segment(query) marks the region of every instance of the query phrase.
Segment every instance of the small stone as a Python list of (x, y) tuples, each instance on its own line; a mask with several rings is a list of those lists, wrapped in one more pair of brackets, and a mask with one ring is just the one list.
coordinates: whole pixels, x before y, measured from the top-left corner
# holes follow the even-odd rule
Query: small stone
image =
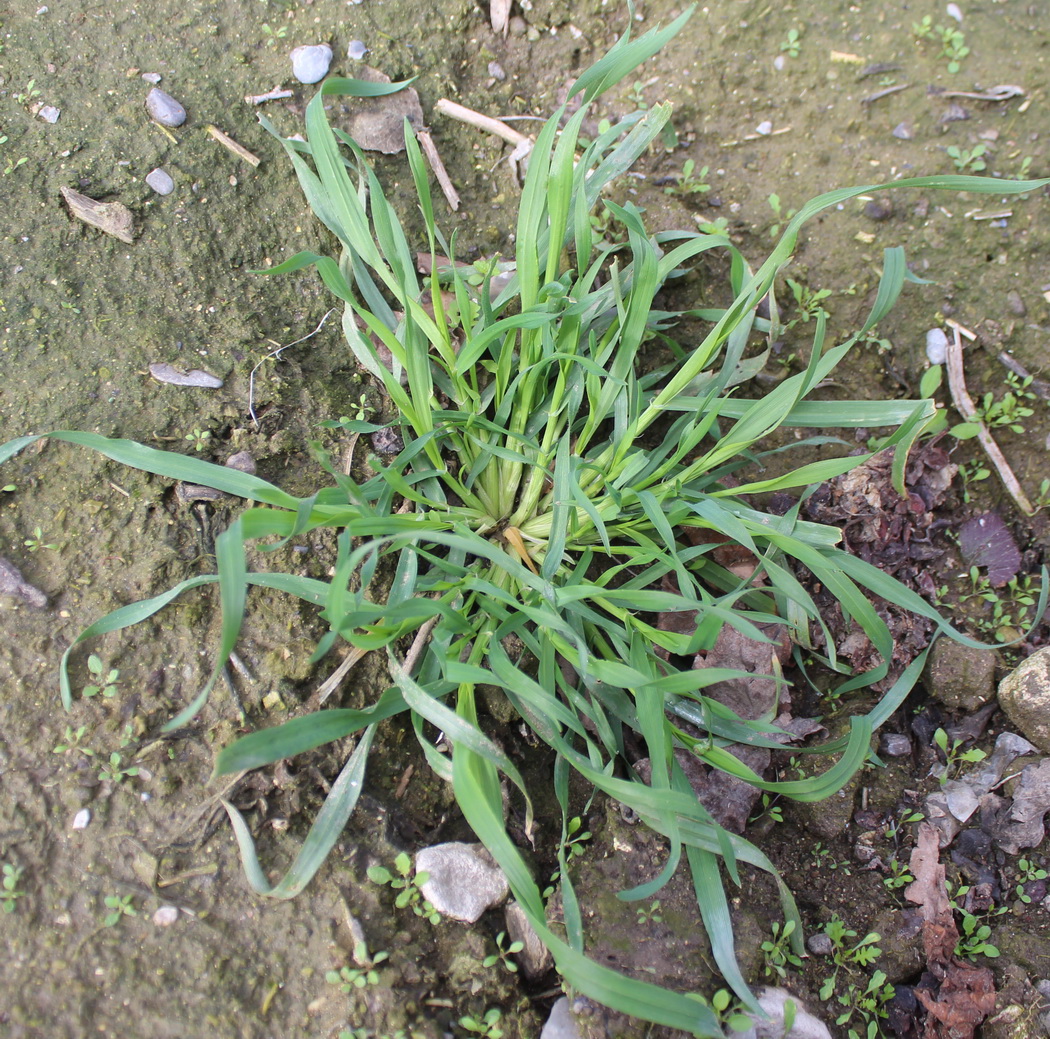
[(914, 136), (914, 129), (912, 124), (907, 121), (902, 121), (892, 130), (892, 134), (895, 138), (903, 140), (911, 140)]
[(533, 979), (540, 977), (548, 971), (554, 962), (550, 952), (540, 939), (525, 913), (518, 903), (512, 900), (505, 906), (504, 915), (507, 932), (511, 943), (521, 941), (523, 948), (516, 955), (516, 959), (526, 977)]
[(228, 467), (244, 473), (254, 475), (256, 472), (256, 464), (252, 455), (247, 451), (240, 451), (231, 456), (225, 464)]
[(563, 995), (553, 1005), (549, 1016), (540, 1033), (540, 1039), (580, 1039), (580, 1033), (570, 1009), (569, 999)]
[(1026, 659), (1000, 683), (998, 691), (999, 703), (1014, 727), (1028, 740), (1044, 753), (1050, 753), (1050, 647), (1044, 647)]
[(370, 439), (373, 449), (377, 452), (383, 454), (398, 454), (404, 449), (404, 440), (400, 433), (391, 428), (385, 428), (372, 433)]
[(924, 682), (932, 697), (950, 709), (973, 712), (992, 700), (995, 694), (994, 680), (997, 658), (996, 651), (965, 646), (943, 638), (935, 644), (930, 654), (924, 674)]
[(205, 371), (197, 369), (186, 371), (179, 369), (168, 363), (154, 363), (149, 365), (149, 370), (152, 377), (162, 383), (180, 386), (218, 389), (223, 387), (223, 380)]
[(429, 874), (428, 880), (419, 887), (424, 896), (440, 914), (467, 923), (475, 923), (487, 909), (499, 904), (506, 898), (509, 888), (506, 877), (482, 845), (451, 842), (421, 849), (415, 856), (415, 870)]
[(773, 63), (774, 68), (778, 71), (782, 71), (786, 66), (786, 59), (783, 54), (779, 54), (774, 58)]
[(882, 197), (869, 200), (864, 207), (864, 215), (873, 221), (880, 222), (890, 219), (894, 213), (893, 203), (887, 198)]
[(332, 48), (327, 44), (317, 44), (297, 47), (291, 51), (290, 56), (293, 74), (301, 83), (310, 84), (318, 82), (328, 73), (333, 55)]
[(147, 96), (145, 104), (147, 111), (152, 119), (159, 124), (168, 127), (179, 127), (187, 120), (187, 113), (184, 107), (170, 95), (154, 86)]
[(368, 53), (369, 49), (361, 40), (352, 40), (348, 46), (347, 56), (351, 60), (361, 60)]
[(755, 132), (762, 136), (766, 136), (771, 134), (773, 130), (773, 126), (772, 122), (768, 120), (764, 120), (755, 128)]
[(939, 365), (945, 363), (947, 353), (948, 339), (942, 328), (932, 328), (926, 334), (926, 355), (930, 363)]
[(819, 956), (828, 956), (832, 954), (833, 950), (833, 944), (831, 938), (826, 934), (822, 932), (818, 932), (811, 935), (806, 942), (806, 948), (812, 955)]
[(894, 733), (885, 733), (880, 737), (879, 753), (887, 757), (904, 757), (911, 753), (912, 746), (910, 738), (906, 735)]
[(1007, 295), (1007, 309), (1014, 315), (1018, 317), (1025, 317), (1027, 313), (1026, 305), (1019, 293), (1015, 290), (1011, 290)]
[(488, 63), (487, 69), (488, 75), (499, 82), (503, 82), (506, 78), (506, 74), (502, 66), (496, 61), (492, 61)]
[(154, 913), (152, 919), (154, 924), (159, 927), (166, 927), (170, 926), (176, 922), (180, 913), (176, 906), (166, 905), (158, 908)]
[(753, 1027), (742, 1033), (736, 1033), (739, 1039), (783, 1039), (787, 1002), (793, 1002), (795, 1009), (794, 1023), (790, 1032), (790, 1039), (831, 1039), (831, 1033), (825, 1024), (805, 1009), (798, 997), (783, 989), (766, 987), (758, 995), (758, 1002), (766, 1017), (762, 1018), (752, 1014), (748, 1014), (755, 1023)]
[(165, 196), (171, 194), (175, 187), (173, 179), (166, 171), (161, 168), (156, 168), (145, 177), (145, 183), (155, 192), (160, 195)]
[(161, 82), (162, 78), (161, 74), (153, 72), (141, 73), (141, 78), (145, 81), (153, 85), (155, 85)]
[(72, 824), (72, 830), (77, 831), (84, 830), (90, 823), (92, 816), (90, 809), (83, 808), (75, 814)]
[(58, 120), (60, 116), (60, 109), (50, 105), (43, 105), (37, 111), (37, 116), (49, 124), (55, 124)]

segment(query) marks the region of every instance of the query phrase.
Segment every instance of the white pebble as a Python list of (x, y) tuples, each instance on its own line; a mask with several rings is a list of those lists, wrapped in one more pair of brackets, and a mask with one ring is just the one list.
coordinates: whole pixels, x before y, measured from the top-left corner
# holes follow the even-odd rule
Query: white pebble
[(141, 78), (145, 81), (154, 85), (158, 84), (162, 79), (161, 74), (152, 72), (141, 73)]
[(308, 84), (319, 82), (327, 73), (331, 64), (333, 53), (331, 47), (326, 44), (300, 46), (292, 50), (290, 54), (293, 73), (300, 82)]
[(775, 57), (773, 61), (774, 68), (778, 71), (782, 71), (786, 65), (786, 59), (784, 55), (780, 54)]
[(178, 918), (179, 912), (177, 907), (169, 905), (165, 905), (158, 908), (154, 913), (152, 919), (155, 925), (161, 927), (168, 927), (175, 923)]
[(771, 134), (773, 129), (773, 125), (771, 121), (765, 120), (756, 127), (756, 132), (760, 135), (765, 136)]
[(176, 127), (180, 126), (186, 121), (187, 113), (184, 107), (172, 97), (158, 88), (154, 87), (147, 96), (145, 104), (150, 117), (161, 126)]
[(352, 60), (360, 60), (367, 54), (369, 50), (362, 40), (352, 40), (348, 46), (348, 58)]
[(948, 3), (946, 7), (946, 12), (949, 16), (957, 21), (957, 22), (962, 23), (963, 19), (963, 15), (957, 4), (953, 3)]
[(932, 364), (939, 365), (944, 363), (946, 359), (948, 340), (944, 331), (940, 328), (932, 328), (926, 334), (926, 352), (928, 360)]
[(84, 830), (89, 824), (92, 817), (90, 809), (84, 808), (77, 812), (73, 819), (72, 828), (75, 831)]
[(148, 186), (159, 195), (169, 195), (174, 189), (174, 181), (166, 171), (161, 168), (156, 168), (145, 177), (145, 181)]
[(57, 122), (60, 116), (60, 109), (50, 105), (43, 105), (36, 113), (41, 119), (48, 123), (53, 124)]

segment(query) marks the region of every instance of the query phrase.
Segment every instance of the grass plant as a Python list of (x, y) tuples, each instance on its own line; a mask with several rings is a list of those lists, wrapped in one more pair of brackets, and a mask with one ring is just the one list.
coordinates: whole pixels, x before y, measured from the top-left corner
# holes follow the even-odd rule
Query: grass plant
[[(713, 643), (724, 624), (762, 642), (764, 622), (786, 624), (794, 643), (841, 675), (838, 694), (864, 688), (886, 676), (893, 641), (871, 598), (879, 595), (951, 629), (927, 603), (879, 570), (841, 550), (839, 530), (803, 519), (798, 506), (779, 516), (762, 509), (772, 491), (805, 492), (871, 456), (833, 457), (767, 473), (763, 441), (780, 428), (802, 431), (799, 444), (836, 445), (827, 430), (885, 426), (900, 488), (905, 452), (934, 414), (932, 401), (824, 402), (812, 394), (889, 310), (909, 276), (901, 249), (888, 249), (872, 312), (859, 330), (833, 345), (818, 309), (807, 366), (758, 400), (739, 390), (765, 363), (759, 302), (772, 294), (807, 219), (885, 185), (865, 185), (822, 194), (783, 221), (781, 240), (756, 271), (723, 234), (693, 232), (649, 234), (637, 206), (603, 201), (603, 191), (657, 140), (671, 116), (666, 103), (636, 111), (587, 142), (581, 136), (593, 100), (659, 50), (683, 25), (688, 12), (665, 28), (618, 41), (569, 91), (582, 107), (554, 112), (536, 138), (520, 200), (511, 281), (499, 290), (469, 284), (435, 218), (428, 178), (413, 134), (404, 138), (434, 277), (421, 283), (414, 246), (356, 143), (327, 121), (325, 99), (341, 94), (376, 95), (399, 87), (329, 79), (306, 108), (307, 142), (281, 139), (311, 208), (339, 243), (337, 257), (302, 252), (275, 270), (314, 268), (344, 305), (343, 329), (349, 348), (390, 397), (405, 448), (392, 460), (368, 459), (375, 475), (358, 481), (337, 470), (317, 444), (328, 485), (301, 499), (264, 480), (201, 459), (85, 432), (48, 434), (154, 474), (213, 487), (251, 502), (216, 540), (217, 573), (194, 577), (149, 600), (122, 607), (85, 628), (61, 660), (61, 697), (70, 704), (69, 655), (79, 643), (144, 620), (190, 589), (217, 583), (223, 624), (214, 671), (197, 696), (169, 724), (176, 729), (200, 711), (237, 641), (251, 586), (280, 590), (317, 607), (327, 629), (314, 656), (319, 661), (340, 641), (387, 656), (392, 684), (366, 709), (328, 708), (243, 737), (219, 753), (217, 775), (257, 768), (357, 733), (359, 738), (288, 874), (271, 885), (243, 817), (228, 804), (250, 885), (262, 895), (291, 898), (310, 881), (347, 824), (361, 789), (376, 727), (406, 711), (427, 761), (452, 786), (465, 819), (506, 872), (511, 889), (569, 985), (616, 1010), (702, 1036), (720, 1035), (719, 1011), (703, 1000), (618, 973), (587, 958), (583, 919), (567, 864), (570, 773), (625, 805), (667, 839), (667, 861), (656, 877), (619, 896), (647, 904), (680, 866), (689, 871), (718, 969), (744, 1007), (757, 1007), (737, 964), (725, 884), (738, 884), (743, 865), (769, 873), (778, 889), (793, 954), (802, 956), (802, 924), (790, 892), (758, 846), (723, 829), (697, 800), (673, 751), (683, 750), (782, 799), (818, 801), (838, 791), (867, 759), (872, 731), (898, 709), (923, 667), (921, 657), (842, 738), (796, 753), (829, 758), (795, 781), (765, 781), (728, 751), (735, 743), (780, 748), (771, 719), (743, 721), (704, 690), (741, 672), (675, 666)], [(533, 794), (477, 710), (477, 686), (497, 687), (554, 757), (552, 787), (564, 813), (558, 858), (565, 930), (551, 929), (540, 887), (504, 824), (503, 777), (531, 820)], [(666, 334), (677, 315), (660, 309), (663, 286), (712, 251), (729, 257), (732, 303), (690, 312), (710, 326), (702, 341), (681, 346)], [(844, 672), (821, 613), (798, 575), (804, 570), (836, 597), (846, 618), (869, 637), (884, 661), (864, 675)], [(270, 548), (318, 527), (330, 529), (339, 551), (330, 580), (248, 568)], [(1021, 194), (1043, 184), (949, 176), (898, 181), (893, 187)], [(725, 536), (752, 552), (756, 572), (744, 579), (719, 564), (711, 552)], [(625, 246), (596, 249), (590, 219), (598, 206), (624, 229)], [(646, 745), (653, 777), (644, 783), (624, 762), (629, 737)], [(657, 613), (696, 613), (696, 629), (682, 635), (657, 626)], [(329, 424), (349, 436), (383, 428), (359, 419)], [(25, 436), (0, 448), (0, 463), (38, 438)], [(453, 748), (451, 760), (433, 744), (437, 730)], [(823, 651), (810, 636), (823, 628)]]

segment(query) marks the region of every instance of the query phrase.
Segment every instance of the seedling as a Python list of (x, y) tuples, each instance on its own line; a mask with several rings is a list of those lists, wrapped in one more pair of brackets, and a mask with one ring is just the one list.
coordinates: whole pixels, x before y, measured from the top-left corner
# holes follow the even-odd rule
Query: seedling
[(986, 752), (976, 747), (965, 749), (965, 741), (958, 739), (950, 741), (945, 729), (939, 728), (933, 734), (933, 742), (940, 751), (944, 758), (944, 767), (939, 779), (941, 786), (945, 785), (951, 776), (962, 764), (978, 762), (984, 760), (987, 756)]
[(780, 198), (775, 192), (768, 196), (768, 203), (772, 211), (775, 218), (769, 229), (769, 233), (771, 237), (778, 237), (785, 224), (789, 222), (796, 214), (796, 209), (784, 209)]
[(785, 922), (782, 928), (777, 920), (772, 923), (772, 940), (768, 939), (762, 942), (761, 949), (764, 959), (764, 972), (767, 977), (786, 977), (788, 967), (802, 968), (802, 960), (792, 949), (790, 940), (795, 930), (795, 921), (790, 920)]
[(524, 947), (523, 941), (516, 941), (508, 943), (506, 932), (500, 931), (496, 937), (496, 953), (488, 955), (483, 961), (483, 967), (487, 968), (492, 967), (500, 962), (509, 973), (516, 973), (518, 969), (517, 965), (510, 957), (520, 953)]
[[(745, 1032), (753, 1028), (754, 1022), (744, 1011), (743, 1004), (726, 989), (719, 989), (708, 999), (696, 993), (689, 993), (687, 997), (711, 1009), (722, 1030), (720, 1034), (725, 1034), (725, 1028), (735, 1032)], [(795, 1004), (789, 999), (784, 1005), (784, 1035), (790, 1034), (795, 1020)]]
[(847, 876), (851, 875), (851, 864), (846, 860), (839, 860), (835, 858), (830, 848), (824, 846), (821, 841), (812, 848), (812, 864), (815, 869), (825, 868), (834, 871), (840, 871)]
[[(888, 1018), (886, 1005), (895, 996), (895, 987), (887, 982), (887, 976), (882, 970), (876, 970), (863, 988), (851, 983), (846, 991), (837, 995), (837, 1001), (848, 1009), (836, 1019), (836, 1024), (840, 1026), (850, 1025), (847, 1032), (848, 1039), (875, 1039), (882, 1034), (879, 1027), (879, 1021)], [(854, 1023), (859, 1017), (860, 1023), (859, 1029)]]
[(115, 696), (118, 690), (117, 683), (121, 672), (117, 669), (113, 668), (106, 670), (99, 656), (93, 654), (88, 657), (88, 668), (95, 680), (93, 683), (83, 686), (82, 695), (86, 697), (93, 697), (100, 694), (105, 698), (111, 698)]
[(662, 922), (663, 917), (660, 912), (661, 904), (659, 900), (653, 900), (648, 907), (640, 906), (635, 910), (639, 925), (643, 925), (650, 922), (657, 923)]
[(32, 536), (24, 540), (24, 544), (32, 554), (41, 549), (56, 550), (59, 546), (54, 543), (45, 543), (43, 532), (41, 526), (36, 526), (33, 531)]
[(912, 34), (916, 41), (919, 42), (932, 38), (934, 30), (933, 27), (933, 20), (931, 15), (924, 15), (920, 22), (912, 22)]
[(750, 823), (755, 823), (763, 819), (767, 819), (771, 822), (777, 824), (782, 823), (784, 819), (782, 806), (776, 803), (778, 797), (763, 793), (761, 799), (761, 809), (747, 821)]
[(681, 174), (677, 175), (675, 183), (664, 187), (665, 194), (680, 196), (710, 192), (710, 186), (705, 179), (709, 172), (709, 167), (705, 165), (694, 175), (696, 165), (694, 159), (688, 159), (683, 165)]
[(938, 25), (935, 31), (940, 34), (942, 45), (941, 55), (948, 59), (947, 69), (949, 73), (954, 74), (960, 71), (962, 60), (970, 54), (970, 49), (965, 43), (965, 36), (962, 31), (953, 26), (944, 26)]
[(100, 780), (112, 782), (118, 784), (122, 783), (125, 778), (139, 776), (140, 768), (136, 766), (128, 767), (123, 767), (121, 754), (112, 751), (107, 762), (103, 763), (98, 775)]
[(137, 916), (137, 910), (133, 906), (133, 895), (117, 896), (105, 896), (103, 905), (111, 911), (105, 916), (103, 923), (106, 928), (115, 926), (125, 917), (132, 917)]
[(825, 1001), (831, 998), (834, 992), (839, 970), (843, 968), (849, 970), (855, 967), (865, 968), (871, 965), (881, 954), (881, 950), (876, 944), (880, 939), (880, 935), (872, 931), (854, 943), (850, 944), (850, 939), (857, 937), (857, 932), (849, 927), (836, 915), (824, 928), (825, 935), (831, 940), (832, 946), (830, 957), (835, 967), (834, 973), (825, 980), (820, 992), (820, 998)]
[(365, 942), (356, 942), (354, 948), (353, 957), (355, 966), (344, 966), (336, 970), (328, 971), (324, 977), (329, 984), (338, 985), (344, 994), (350, 994), (355, 990), (379, 984), (380, 977), (376, 967), (389, 958), (389, 954), (384, 951), (370, 956)]
[(501, 1011), (497, 1008), (489, 1008), (480, 1020), (469, 1015), (459, 1018), (459, 1024), (465, 1029), (486, 1039), (501, 1039), (504, 1033), (499, 1026), (501, 1018)]
[(280, 26), (275, 29), (268, 24), (263, 23), (261, 28), (265, 38), (265, 46), (268, 48), (276, 47), (279, 40), (287, 38), (288, 26)]
[(819, 316), (828, 317), (830, 313), (821, 305), (823, 301), (832, 295), (831, 289), (813, 289), (791, 278), (786, 279), (796, 304), (797, 314), (786, 327), (790, 328), (800, 323), (807, 323), (815, 319)]
[(988, 941), (992, 933), (990, 926), (986, 923), (982, 923), (978, 917), (956, 906), (960, 914), (961, 919), (960, 936), (954, 952), (956, 956), (969, 959), (975, 959), (979, 956), (984, 956), (988, 958), (997, 958), (1000, 954), (999, 949)]
[(1032, 898), (1024, 891), (1027, 884), (1047, 879), (1048, 871), (1038, 866), (1034, 861), (1021, 857), (1016, 864), (1015, 875), (1016, 883), (1015, 892), (1019, 900), (1025, 904), (1031, 904)]
[(780, 51), (792, 58), (797, 58), (800, 53), (800, 34), (799, 30), (794, 28), (789, 30), (786, 37), (780, 44)]
[(890, 890), (897, 890), (913, 882), (915, 878), (910, 872), (907, 865), (894, 857), (887, 864), (888, 873), (883, 879), (884, 886)]
[(960, 171), (979, 172), (985, 170), (987, 165), (983, 158), (987, 151), (987, 146), (981, 142), (969, 150), (963, 149), (955, 145), (948, 146), (946, 150), (948, 155), (953, 159), (954, 166)]
[(200, 452), (205, 449), (211, 437), (211, 433), (195, 427), (191, 432), (185, 435), (184, 439), (192, 444), (196, 452)]
[(2, 881), (0, 881), (0, 908), (4, 914), (9, 914), (15, 911), (17, 900), (25, 896), (26, 892), (20, 889), (18, 885), (24, 871), (23, 867), (5, 863), (2, 868)]
[(41, 92), (35, 85), (35, 79), (30, 79), (24, 91), (14, 95), (14, 100), (19, 104), (26, 105), (36, 98), (40, 96)]
[(96, 753), (90, 748), (80, 745), (87, 728), (86, 724), (79, 727), (75, 730), (67, 724), (62, 739), (52, 749), (52, 753), (65, 755), (75, 751), (90, 757)]
[(411, 907), (416, 915), (426, 919), (434, 926), (441, 921), (441, 917), (430, 902), (423, 897), (421, 888), (429, 879), (429, 873), (425, 871), (414, 872), (411, 857), (402, 851), (397, 857), (394, 864), (396, 875), (383, 866), (374, 865), (368, 868), (367, 876), (373, 883), (389, 886), (398, 893), (395, 899), (395, 907), (400, 908)]

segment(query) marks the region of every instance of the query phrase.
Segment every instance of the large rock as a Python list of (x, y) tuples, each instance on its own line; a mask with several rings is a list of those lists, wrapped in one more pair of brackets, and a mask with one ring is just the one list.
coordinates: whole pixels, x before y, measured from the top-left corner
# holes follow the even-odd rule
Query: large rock
[(1044, 753), (1050, 753), (1050, 646), (1039, 650), (1025, 660), (1000, 683), (998, 694), (999, 703), (1015, 728)]
[(924, 681), (931, 696), (950, 709), (972, 713), (991, 700), (995, 694), (994, 675), (998, 655), (992, 650), (969, 647), (944, 638), (937, 641), (931, 652), (924, 675)]
[(450, 842), (421, 849), (415, 856), (415, 871), (429, 873), (427, 881), (419, 886), (423, 895), (441, 915), (468, 923), (475, 923), (486, 910), (501, 903), (507, 896), (509, 888), (505, 875), (481, 844)]

